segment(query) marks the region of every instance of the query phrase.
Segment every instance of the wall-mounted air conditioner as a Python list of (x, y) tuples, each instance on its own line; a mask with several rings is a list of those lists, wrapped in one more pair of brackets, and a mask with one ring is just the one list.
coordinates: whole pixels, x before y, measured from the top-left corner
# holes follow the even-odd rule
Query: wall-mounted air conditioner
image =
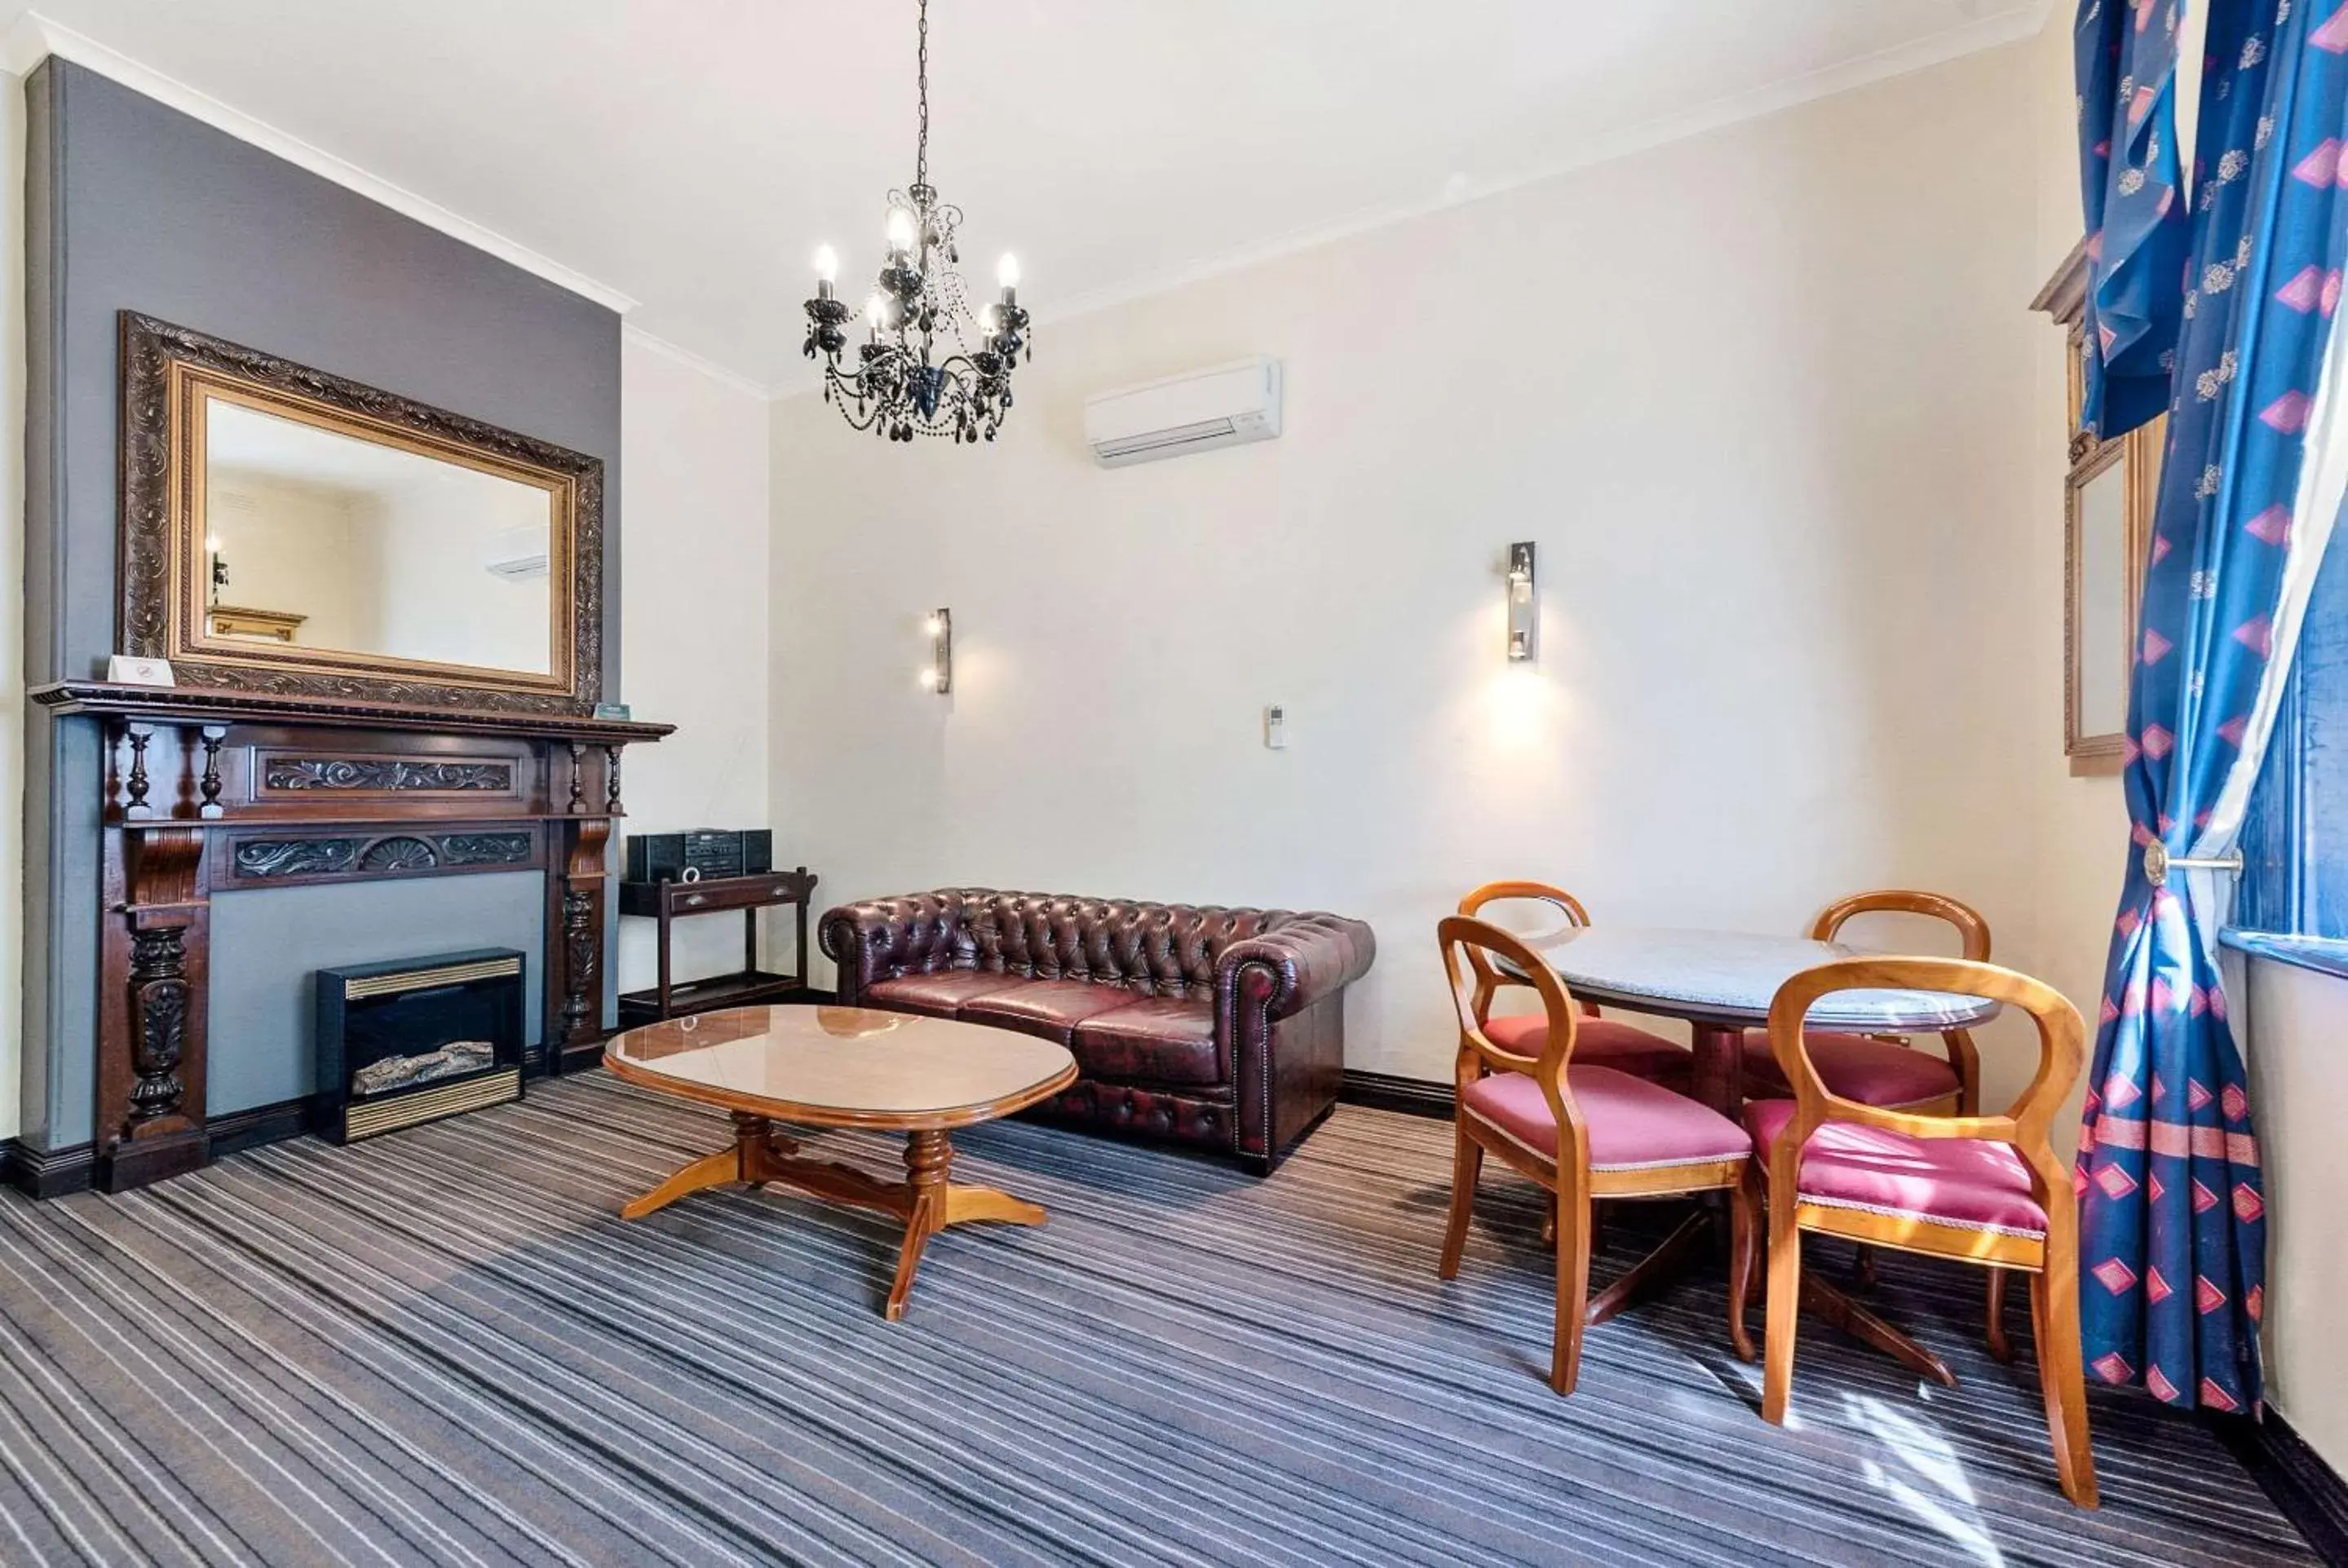
[(1090, 396), (1085, 406), (1085, 436), (1097, 461), (1105, 466), (1117, 466), (1277, 437), (1282, 430), (1282, 372), (1280, 361), (1268, 355), (1256, 357)]
[(547, 577), (550, 571), (549, 529), (546, 524), (531, 524), (503, 529), (491, 536), (485, 549), (484, 567), (493, 575), (509, 580)]

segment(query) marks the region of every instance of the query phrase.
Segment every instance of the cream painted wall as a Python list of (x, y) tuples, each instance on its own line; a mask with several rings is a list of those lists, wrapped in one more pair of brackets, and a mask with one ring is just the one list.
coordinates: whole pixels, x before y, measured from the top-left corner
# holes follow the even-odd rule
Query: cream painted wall
[[(2034, 314), (2032, 402), (2034, 412), (2027, 451), (2032, 545), (2021, 587), (2029, 602), (2031, 745), (2024, 754), (2039, 848), (2033, 891), (2036, 971), (2072, 999), (2093, 1025), (2098, 1011), (2104, 966), (2121, 886), (2127, 837), (2127, 804), (2117, 775), (2073, 777), (2062, 751), (2065, 564), (2064, 484), (2068, 470), (2066, 371), (2063, 332), (2044, 316)], [(2067, 7), (2056, 6), (2039, 37), (2026, 46), (2034, 125), (2036, 210), (2030, 292), (2014, 302), (2018, 309), (2066, 258), (2083, 233), (2071, 51), (2073, 18)], [(2075, 1129), (2082, 1084), (2062, 1125)]]
[(303, 483), (279, 474), (214, 467), (207, 477), (207, 518), (210, 538), (218, 540), (217, 560), (225, 566), (228, 581), (217, 590), (218, 602), (231, 607), (304, 615), (291, 640), (297, 645), (342, 651), (382, 648), (373, 595), (361, 606), (361, 572), (372, 577), (379, 569), (376, 530), (355, 528), (350, 513), (352, 491)]
[[(677, 724), (678, 733), (658, 743), (629, 748), (625, 760), (626, 833), (764, 825), (768, 821), (768, 577), (767, 405), (763, 398), (631, 335), (623, 343), (622, 499), (625, 525), (622, 612), (622, 695), (641, 719)], [(712, 917), (678, 925), (675, 950), (679, 978), (736, 969), (742, 961), (739, 917)], [(623, 990), (654, 984), (655, 958), (649, 921), (622, 919), (617, 975)], [(799, 850), (786, 834), (778, 837), (778, 857)]]
[[(2047, 753), (2037, 529), (2030, 385), (2047, 330), (2022, 309), (2034, 289), (2036, 154), (2029, 50), (1990, 53), (1045, 329), (998, 448), (894, 447), (850, 433), (813, 396), (775, 409), (775, 806), (839, 899), (956, 882), (1336, 909), (1374, 922), (1383, 954), (1348, 1010), (1352, 1066), (1441, 1079), (1452, 1047), (1429, 931), (1463, 888), (1507, 874), (1566, 883), (1609, 919), (1794, 931), (1836, 894), (1884, 883), (1947, 887), (1985, 908), (2010, 958), (2027, 966), (2037, 938), (2034, 760)], [(1286, 362), (1289, 432), (1278, 442), (1113, 472), (1093, 466), (1079, 440), (1085, 394), (1256, 351)], [(1540, 545), (1544, 656), (1534, 670), (1502, 661), (1500, 562), (1509, 539)], [(954, 609), (957, 691), (943, 700), (916, 690), (923, 610)], [(1993, 1093), (2026, 1072), (2013, 1041), (1991, 1049)], [(1288, 706), (1290, 748), (1262, 748), (1261, 707)]]

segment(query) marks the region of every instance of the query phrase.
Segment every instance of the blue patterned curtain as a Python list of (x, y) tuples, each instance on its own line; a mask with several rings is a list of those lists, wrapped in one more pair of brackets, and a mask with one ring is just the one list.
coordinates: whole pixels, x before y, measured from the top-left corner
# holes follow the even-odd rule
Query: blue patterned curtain
[[(2341, 498), (2310, 455), (2310, 427), (2336, 432), (2343, 395), (2324, 374), (2348, 246), (2343, 84), (2348, 84), (2348, 0), (2214, 0), (2209, 15), (2188, 264), (2168, 274), (2180, 284), (2176, 342), (2160, 343), (2161, 302), (2097, 282), (2096, 302), (2146, 307), (2101, 341), (2136, 365), (2170, 353), (2169, 416), (2134, 676), (2126, 787), (2135, 842), (2110, 953), (2076, 1176), (2082, 1204), (2083, 1319), (2089, 1367), (2108, 1382), (2142, 1382), (2163, 1401), (2236, 1411), (2258, 1404), (2266, 1234), (2260, 1164), (2241, 1057), (2229, 1023), (2213, 946), (2229, 893), (2214, 875), (2160, 869), (2164, 857), (2210, 857), (2230, 847), (2268, 735), (2306, 595)], [(2083, 0), (2077, 29), (2084, 151), (2088, 190), (2106, 187), (2106, 265), (2137, 150), (2173, 154), (2165, 95), (2175, 70), (2173, 0)], [(2110, 374), (2105, 395), (2116, 415), (2120, 379)], [(2155, 167), (2127, 201), (2162, 177)]]
[(2179, 283), (2188, 245), (2188, 219), (2179, 182), (2173, 103), (2180, 0), (2083, 0), (2075, 34), (2075, 65), (2079, 89), (2082, 187), (2089, 272), (2084, 320), (2096, 352), (2087, 354), (2083, 423), (2108, 439), (2147, 423), (2167, 408), (2183, 301)]

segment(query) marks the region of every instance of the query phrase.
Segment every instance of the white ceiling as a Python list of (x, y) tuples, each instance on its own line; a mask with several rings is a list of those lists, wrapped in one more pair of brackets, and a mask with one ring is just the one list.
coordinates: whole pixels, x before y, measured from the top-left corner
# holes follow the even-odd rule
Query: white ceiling
[[(1043, 319), (2023, 36), (2046, 15), (2044, 0), (932, 0), (932, 181), (966, 211), (964, 267), (983, 282), (1003, 249), (1021, 255), (1024, 301)], [(913, 0), (36, 0), (59, 53), (121, 56), (419, 198), (636, 302), (632, 324), (763, 386), (794, 379), (813, 247), (829, 238), (843, 255), (842, 291), (859, 298), (877, 255), (885, 190), (911, 178)], [(28, 7), (0, 0), (0, 24)]]

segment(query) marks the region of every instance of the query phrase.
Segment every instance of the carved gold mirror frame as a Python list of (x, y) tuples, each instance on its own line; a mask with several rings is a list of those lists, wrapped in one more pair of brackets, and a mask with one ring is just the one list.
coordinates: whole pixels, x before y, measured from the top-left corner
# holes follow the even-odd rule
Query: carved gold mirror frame
[[(2083, 427), (2085, 339), (2083, 319), (2087, 270), (2084, 240), (2044, 287), (2032, 305), (2065, 328), (2065, 453), (2069, 464), (2065, 477), (2064, 745), (2069, 771), (2075, 776), (2117, 774), (2125, 768), (2127, 744), (2124, 729), (2088, 731), (2082, 699), (2080, 672), (2084, 660), (2114, 661), (2124, 691), (2133, 673), (2144, 568), (2149, 550), (2166, 425), (2165, 415), (2110, 441)], [(2116, 468), (2123, 500), (2119, 637), (2090, 647), (2084, 605), (2092, 586), (2086, 579), (2091, 553), (2083, 544), (2081, 497), (2087, 487)]]
[[(599, 459), (135, 313), (120, 314), (122, 386), (119, 646), (127, 654), (170, 660), (181, 686), (515, 712), (577, 712), (591, 709), (602, 695), (602, 465)], [(441, 663), (223, 633), (209, 622), (203, 509), (206, 410), (215, 399), (538, 488), (549, 496), (550, 651), (547, 672)]]

